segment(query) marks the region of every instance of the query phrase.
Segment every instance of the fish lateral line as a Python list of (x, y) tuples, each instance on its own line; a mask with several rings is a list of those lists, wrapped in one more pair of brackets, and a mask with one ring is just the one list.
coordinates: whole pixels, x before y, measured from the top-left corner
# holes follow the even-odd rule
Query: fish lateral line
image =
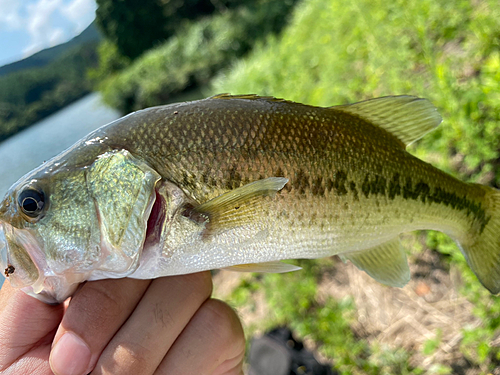
[(431, 187), (420, 179), (415, 185), (411, 177), (401, 178), (400, 174), (395, 172), (390, 180), (379, 175), (366, 174), (361, 189), (365, 197), (368, 198), (372, 195), (381, 195), (393, 200), (397, 197), (401, 197), (406, 200), (420, 200), (423, 204), (428, 203), (443, 204), (457, 210), (465, 210), (467, 216), (473, 215), (480, 225), (479, 233), (481, 234), (491, 218), (491, 215), (487, 215), (485, 210), (482, 204), (468, 199), (465, 195), (460, 197), (454, 192), (450, 192), (438, 186)]
[(360, 192), (367, 199), (373, 196), (384, 196), (393, 201), (398, 197), (408, 200), (419, 201), (427, 203), (443, 204), (457, 210), (465, 210), (467, 216), (473, 215), (479, 224), (479, 231), (481, 234), (492, 216), (487, 214), (482, 204), (468, 199), (465, 195), (461, 196), (437, 186), (432, 187), (427, 183), (421, 180), (416, 181), (410, 176), (403, 178), (399, 172), (393, 173), (392, 177), (388, 178), (378, 174), (366, 173), (361, 183), (349, 177), (348, 173), (342, 169), (334, 172), (332, 177), (325, 178), (321, 176), (315, 178), (307, 175), (301, 168), (291, 180), (291, 187), (304, 196), (309, 190), (313, 196), (323, 196), (326, 192), (335, 194), (340, 197), (344, 196), (351, 192), (355, 201), (359, 201)]

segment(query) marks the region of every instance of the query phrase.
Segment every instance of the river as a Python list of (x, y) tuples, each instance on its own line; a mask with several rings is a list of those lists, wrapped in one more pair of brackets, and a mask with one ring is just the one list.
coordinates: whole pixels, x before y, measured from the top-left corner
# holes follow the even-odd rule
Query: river
[[(119, 112), (103, 105), (99, 94), (93, 93), (86, 96), (46, 118), (36, 123), (27, 129), (15, 135), (0, 143), (0, 197), (4, 196), (10, 186), (25, 174), (45, 161), (58, 154), (95, 129), (116, 119), (121, 116)], [(0, 287), (3, 282), (3, 276), (0, 276)]]
[(75, 102), (17, 134), (0, 143), (0, 197), (4, 196), (10, 186), (26, 173), (70, 146), (93, 130), (120, 117), (119, 112), (102, 104), (99, 93), (92, 93)]

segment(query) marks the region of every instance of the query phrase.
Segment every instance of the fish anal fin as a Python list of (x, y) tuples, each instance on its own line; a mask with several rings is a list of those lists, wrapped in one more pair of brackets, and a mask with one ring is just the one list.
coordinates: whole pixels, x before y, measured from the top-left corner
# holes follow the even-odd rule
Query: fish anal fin
[(398, 139), (406, 146), (417, 140), (427, 133), (433, 130), (441, 123), (442, 119), (436, 108), (429, 100), (412, 96), (388, 96), (368, 100), (357, 103), (330, 107), (331, 109), (345, 112), (356, 115), (387, 131)]
[(410, 279), (410, 273), (405, 253), (398, 238), (392, 240), (367, 250), (359, 251), (344, 254), (340, 257), (350, 260), (358, 268), (364, 271), (373, 278), (382, 283), (389, 286), (402, 287), (407, 284)]
[(251, 272), (274, 273), (282, 273), (296, 271), (301, 269), (301, 267), (279, 261), (273, 261), (271, 262), (256, 263), (244, 264), (236, 265), (223, 268), (223, 269), (228, 270), (239, 272)]
[(193, 209), (190, 214), (191, 217), (200, 216), (206, 219), (205, 237), (228, 229), (252, 223), (259, 217), (262, 209), (262, 205), (266, 202), (265, 197), (272, 196), (282, 189), (289, 179), (278, 177), (271, 177), (247, 184), (239, 188), (229, 191), (198, 206)]

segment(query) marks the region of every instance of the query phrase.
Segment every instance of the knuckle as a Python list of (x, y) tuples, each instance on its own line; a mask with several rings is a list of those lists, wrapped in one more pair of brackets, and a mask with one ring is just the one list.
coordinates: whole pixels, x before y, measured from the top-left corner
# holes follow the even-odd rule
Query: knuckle
[(89, 282), (72, 298), (64, 319), (65, 328), (72, 330), (84, 336), (88, 334), (99, 332), (121, 316), (123, 309), (123, 295), (117, 291), (113, 285), (105, 280), (97, 282)]
[(230, 343), (232, 344), (234, 349), (245, 348), (245, 340), (242, 327), (236, 312), (227, 304), (217, 299), (210, 299), (204, 303), (203, 308), (202, 317), (205, 321), (210, 322), (210, 326), (213, 330), (213, 334), (221, 344)]
[(90, 282), (85, 285), (75, 297), (75, 300), (86, 310), (103, 310), (112, 314), (121, 310), (122, 306), (122, 296), (111, 283), (107, 282), (108, 280), (97, 282)]
[(125, 366), (130, 373), (133, 373), (129, 370), (138, 370), (134, 373), (141, 373), (141, 370), (147, 369), (150, 367), (148, 358), (152, 357), (151, 356), (151, 350), (144, 346), (137, 343), (128, 343), (127, 347), (121, 346), (124, 358), (124, 362), (129, 364), (129, 366)]
[(128, 342), (126, 343), (122, 343), (116, 347), (111, 356), (113, 360), (109, 361), (106, 361), (106, 364), (100, 364), (94, 372), (99, 373), (126, 374), (141, 374), (151, 372), (151, 364), (148, 359), (149, 357), (150, 349), (137, 343)]

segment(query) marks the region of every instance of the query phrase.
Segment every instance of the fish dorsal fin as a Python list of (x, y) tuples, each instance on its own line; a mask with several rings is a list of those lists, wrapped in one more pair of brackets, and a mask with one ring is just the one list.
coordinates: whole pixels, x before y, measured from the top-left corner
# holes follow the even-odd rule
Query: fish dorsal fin
[(329, 107), (332, 109), (341, 111), (356, 115), (387, 131), (399, 139), (406, 146), (412, 143), (434, 129), (441, 123), (442, 119), (436, 108), (429, 100), (412, 96), (387, 96), (368, 100), (352, 104)]
[(289, 179), (278, 177), (271, 177), (250, 183), (236, 189), (229, 191), (194, 208), (191, 217), (194, 214), (200, 215), (206, 219), (206, 231), (205, 236), (210, 236), (225, 230), (253, 223), (262, 211), (263, 205), (266, 201), (264, 198), (268, 196), (272, 196), (282, 189)]
[(270, 262), (243, 264), (226, 267), (223, 269), (239, 272), (252, 272), (275, 273), (282, 273), (296, 271), (302, 269), (301, 267), (279, 261), (272, 261)]
[(340, 255), (345, 262), (346, 258), (359, 268), (378, 281), (389, 286), (402, 287), (407, 284), (410, 279), (410, 273), (405, 253), (398, 238), (392, 240), (367, 250), (353, 252)]
[(267, 96), (261, 96), (254, 94), (243, 94), (235, 95), (228, 93), (222, 93), (206, 98), (209, 99), (248, 99), (252, 100), (257, 99), (274, 99), (273, 97)]
[(271, 96), (261, 96), (254, 94), (246, 94), (234, 95), (227, 93), (221, 93), (223, 94), (219, 94), (206, 98), (209, 99), (219, 99), (230, 100), (232, 99), (257, 100), (272, 102), (287, 103), (300, 104), (285, 99), (273, 97)]

